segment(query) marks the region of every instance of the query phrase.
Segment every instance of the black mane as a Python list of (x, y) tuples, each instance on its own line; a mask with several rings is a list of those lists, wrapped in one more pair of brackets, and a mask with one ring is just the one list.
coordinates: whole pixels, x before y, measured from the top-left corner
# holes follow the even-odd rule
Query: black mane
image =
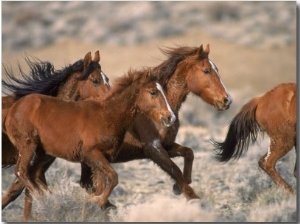
[(40, 59), (31, 60), (27, 57), (24, 57), (30, 69), (29, 75), (24, 73), (19, 64), (18, 66), (20, 75), (18, 77), (14, 75), (11, 69), (8, 70), (5, 66), (3, 66), (5, 74), (5, 79), (7, 80), (2, 80), (2, 87), (4, 87), (5, 91), (9, 91), (13, 93), (16, 100), (26, 95), (33, 93), (38, 93), (53, 96), (57, 96), (58, 94), (59, 87), (66, 82), (69, 77), (74, 73), (78, 72), (84, 72), (76, 79), (81, 80), (86, 79), (93, 70), (101, 66), (95, 62), (91, 62), (89, 66), (83, 71), (84, 65), (83, 60), (79, 60), (73, 64), (70, 65), (60, 70), (55, 70), (53, 64), (47, 61), (44, 62), (39, 60)]

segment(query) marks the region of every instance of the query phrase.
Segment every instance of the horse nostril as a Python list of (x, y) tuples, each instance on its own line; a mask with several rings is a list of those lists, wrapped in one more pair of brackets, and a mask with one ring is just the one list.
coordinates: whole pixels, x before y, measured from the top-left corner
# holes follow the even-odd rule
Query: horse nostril
[(225, 97), (223, 103), (226, 105), (230, 105), (232, 100), (231, 99), (230, 97), (226, 97), (226, 99)]

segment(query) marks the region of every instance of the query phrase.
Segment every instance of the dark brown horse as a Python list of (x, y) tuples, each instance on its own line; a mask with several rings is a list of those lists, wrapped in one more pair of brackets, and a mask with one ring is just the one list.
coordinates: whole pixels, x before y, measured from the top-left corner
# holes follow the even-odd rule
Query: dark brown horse
[[(170, 48), (162, 51), (168, 56), (168, 59), (156, 67), (151, 68), (151, 73), (159, 78), (165, 89), (167, 99), (172, 109), (177, 116), (181, 107), (190, 91), (200, 97), (206, 102), (212, 105), (218, 110), (224, 110), (228, 109), (232, 101), (230, 96), (222, 82), (217, 67), (209, 58), (210, 49), (208, 44), (205, 49), (201, 46), (199, 47), (186, 47)], [(124, 162), (132, 160), (148, 158), (153, 161), (172, 177), (176, 182), (173, 188), (175, 194), (183, 193), (188, 200), (199, 198), (188, 184), (192, 181), (191, 175), (194, 156), (192, 149), (178, 144), (174, 142), (179, 128), (179, 120), (177, 119), (174, 125), (168, 129), (164, 129), (159, 126), (152, 123), (143, 115), (139, 115), (135, 120), (126, 134), (124, 142), (117, 157), (108, 162), (115, 163)], [(92, 185), (91, 172), (87, 166), (82, 165), (81, 185), (87, 189)], [(183, 174), (180, 169), (169, 157), (184, 156), (184, 161)]]
[[(113, 160), (118, 154), (119, 148), (123, 141), (127, 129), (138, 114), (143, 113), (155, 123), (167, 128), (177, 119), (166, 100), (162, 87), (157, 81), (154, 76), (148, 75), (149, 70), (139, 72), (131, 71), (126, 75), (119, 78), (109, 93), (105, 95), (103, 100), (96, 100), (92, 99), (80, 101), (66, 101), (53, 97), (37, 94), (30, 94), (15, 102), (7, 114), (5, 125), (9, 138), (19, 151), (19, 157), (15, 169), (15, 174), (24, 184), (30, 193), (47, 189), (47, 184), (36, 176), (37, 169), (57, 157), (74, 162), (83, 162), (92, 169), (95, 199), (103, 209), (113, 206), (108, 200), (109, 195), (118, 182), (117, 174), (107, 160)], [(27, 214), (23, 219), (29, 219), (31, 214)], [(105, 182), (101, 181), (104, 176)]]
[[(17, 100), (31, 93), (39, 93), (54, 96), (66, 100), (72, 100), (76, 101), (85, 99), (90, 97), (97, 98), (101, 97), (106, 92), (110, 89), (108, 79), (101, 69), (99, 62), (100, 60), (100, 56), (99, 51), (96, 51), (93, 60), (90, 51), (85, 56), (83, 60), (80, 60), (60, 70), (54, 70), (53, 66), (50, 62), (32, 61), (27, 58), (26, 59), (31, 71), (29, 75), (25, 74), (19, 66), (20, 78), (16, 77), (12, 72), (8, 72), (7, 68), (3, 67), (6, 73), (5, 77), (7, 81), (2, 81), (3, 86), (8, 90), (14, 94), (2, 97), (2, 168), (16, 164), (19, 153), (17, 149), (10, 141), (5, 131), (4, 122), (9, 109)], [(24, 188), (23, 183), (16, 179), (7, 192), (2, 198), (2, 209), (4, 209), (8, 204), (16, 199), (20, 195)], [(39, 178), (45, 180), (44, 174), (50, 165), (50, 163), (45, 165), (45, 167), (39, 171)], [(27, 199), (25, 202), (25, 214), (29, 211), (32, 203)]]
[[(258, 163), (261, 168), (267, 173), (276, 184), (291, 193), (293, 192), (292, 188), (286, 182), (277, 172), (275, 168), (276, 162), (294, 147), (296, 148), (296, 83), (283, 83), (273, 88), (262, 96), (254, 98), (244, 105), (239, 112), (230, 123), (228, 132), (224, 142), (217, 142), (213, 141), (213, 143), (216, 148), (216, 158), (222, 162), (226, 162), (232, 159), (239, 159), (247, 150), (251, 141), (255, 142), (259, 134), (265, 132), (270, 137), (270, 146), (266, 154), (262, 156)], [(294, 175), (296, 178), (296, 170), (297, 166), (295, 164)]]

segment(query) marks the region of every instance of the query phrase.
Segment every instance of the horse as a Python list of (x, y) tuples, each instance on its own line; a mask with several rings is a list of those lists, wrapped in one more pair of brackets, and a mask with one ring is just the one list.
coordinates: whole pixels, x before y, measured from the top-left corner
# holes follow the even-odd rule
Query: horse
[[(224, 142), (219, 142), (212, 140), (214, 147), (216, 159), (221, 162), (227, 162), (232, 159), (239, 159), (248, 149), (250, 142), (254, 143), (259, 135), (260, 134), (266, 133), (270, 139), (270, 146), (266, 154), (261, 157), (258, 162), (260, 168), (268, 174), (275, 184), (290, 193), (293, 193), (293, 189), (278, 173), (275, 168), (276, 162), (294, 147), (296, 148), (296, 83), (283, 83), (276, 86), (261, 96), (255, 97), (245, 104), (235, 116), (230, 123), (228, 131)], [(297, 165), (295, 165), (294, 172), (294, 176), (297, 177)]]
[[(167, 99), (172, 109), (177, 117), (182, 104), (186, 99), (187, 95), (191, 92), (205, 101), (219, 111), (227, 110), (230, 106), (232, 99), (225, 87), (221, 79), (218, 68), (209, 58), (210, 48), (208, 43), (205, 49), (201, 43), (200, 47), (192, 47), (180, 46), (173, 48), (159, 49), (169, 58), (156, 67), (148, 68), (154, 76), (158, 77), (165, 90)], [(174, 194), (178, 195), (183, 193), (187, 200), (198, 199), (199, 197), (189, 185), (192, 181), (191, 174), (194, 157), (193, 150), (190, 148), (176, 143), (175, 140), (180, 124), (177, 118), (172, 128), (164, 129), (159, 126), (152, 123), (144, 116), (139, 114), (127, 132), (119, 153), (114, 159), (108, 162), (115, 163), (125, 162), (137, 159), (150, 159), (166, 172), (175, 182), (173, 189)], [(92, 181), (90, 168), (82, 164), (82, 172), (80, 182), (81, 186), (88, 190), (93, 184)], [(184, 162), (183, 173), (180, 169), (171, 159), (178, 156), (184, 157)]]
[[(210, 47), (208, 43), (204, 50), (202, 43), (199, 47), (193, 47), (181, 46), (173, 48), (159, 49), (169, 58), (157, 66), (149, 69), (152, 75), (156, 76), (161, 81), (166, 92), (167, 99), (173, 111), (177, 115), (188, 94), (191, 92), (213, 106), (218, 110), (227, 110), (230, 106), (232, 99), (221, 79), (218, 68), (208, 57), (210, 52)], [(189, 185), (192, 181), (191, 175), (194, 156), (192, 149), (176, 143), (175, 140), (179, 127), (179, 119), (177, 118), (174, 125), (166, 130), (149, 122), (147, 118), (139, 114), (127, 132), (119, 153), (114, 160), (109, 160), (110, 163), (116, 163), (125, 162), (137, 159), (150, 159), (157, 164), (168, 174), (175, 180), (173, 191), (177, 196), (183, 192), (188, 200), (199, 198), (194, 191)], [(92, 173), (89, 167), (82, 163), (81, 166), (81, 173), (80, 185), (89, 192), (93, 182), (91, 177)], [(178, 156), (184, 157), (184, 162), (183, 173), (177, 165), (170, 159)], [(139, 127), (140, 122), (144, 124)], [(141, 128), (146, 126), (147, 129)]]
[(16, 76), (4, 66), (5, 75), (4, 77), (8, 81), (2, 80), (3, 91), (8, 90), (14, 94), (2, 97), (2, 139), (3, 143), (2, 160), (2, 167), (14, 165), (17, 161), (18, 153), (14, 147), (9, 141), (5, 133), (4, 122), (8, 111), (15, 101), (31, 93), (40, 93), (46, 95), (55, 96), (67, 100), (73, 100), (77, 101), (91, 97), (100, 97), (110, 89), (109, 80), (105, 74), (101, 71), (101, 67), (99, 63), (100, 59), (100, 54), (97, 50), (92, 61), (91, 52), (89, 52), (85, 55), (84, 60), (79, 60), (73, 64), (66, 67), (60, 70), (54, 70), (54, 66), (49, 62), (45, 62), (38, 60), (34, 61), (25, 56), (25, 59), (31, 70), (30, 75), (25, 74), (19, 65), (19, 72), (20, 79)]
[[(83, 162), (91, 168), (93, 174), (94, 194), (95, 201), (100, 205), (101, 209), (106, 209), (110, 207), (115, 207), (108, 199), (109, 195), (118, 182), (118, 175), (108, 161), (113, 159), (117, 154), (126, 132), (132, 121), (138, 114), (143, 113), (153, 122), (168, 128), (173, 124), (176, 118), (167, 101), (162, 87), (155, 78), (147, 70), (138, 72), (131, 70), (127, 74), (117, 79), (115, 84), (103, 99), (90, 99), (79, 101), (67, 101), (54, 97), (37, 94), (30, 94), (15, 102), (7, 114), (5, 125), (9, 138), (18, 149), (19, 155), (15, 170), (15, 174), (24, 184), (30, 195), (34, 192), (41, 192), (48, 189), (46, 182), (35, 175), (38, 169), (56, 157), (62, 158), (68, 161), (79, 163)], [(106, 180), (102, 183), (102, 175)], [(28, 221), (30, 216), (23, 218)]]
[[(2, 81), (3, 86), (14, 94), (2, 97), (2, 167), (7, 167), (16, 164), (19, 153), (18, 149), (12, 144), (7, 135), (4, 124), (8, 111), (15, 102), (26, 95), (33, 93), (38, 93), (57, 97), (66, 100), (78, 101), (86, 99), (90, 97), (95, 98), (100, 98), (105, 92), (109, 91), (110, 87), (108, 78), (101, 69), (100, 60), (100, 55), (99, 51), (96, 51), (93, 60), (92, 56), (90, 51), (85, 55), (83, 61), (82, 59), (60, 70), (55, 70), (53, 65), (49, 62), (45, 62), (38, 60), (33, 61), (26, 57), (25, 59), (30, 68), (30, 73), (28, 76), (19, 66), (20, 78), (16, 76), (5, 67), (4, 68), (7, 81), (3, 80)], [(4, 209), (9, 203), (13, 201), (22, 193), (24, 186), (22, 182), (16, 179), (7, 192), (2, 198), (2, 209)], [(39, 171), (39, 178), (45, 180), (44, 174), (54, 160), (50, 163), (45, 165), (43, 169)], [(25, 214), (29, 212), (31, 208), (31, 204), (30, 200), (25, 200)]]

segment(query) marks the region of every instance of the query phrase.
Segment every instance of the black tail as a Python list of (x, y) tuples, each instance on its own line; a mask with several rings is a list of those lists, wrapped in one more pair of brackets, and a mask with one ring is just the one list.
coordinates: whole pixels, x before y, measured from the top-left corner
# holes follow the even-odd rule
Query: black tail
[(19, 77), (15, 76), (11, 70), (4, 66), (3, 65), (5, 76), (1, 76), (6, 79), (2, 81), (3, 91), (8, 94), (14, 93), (15, 101), (22, 97), (31, 93), (38, 93), (46, 95), (55, 96), (58, 94), (59, 87), (64, 83), (73, 72), (83, 71), (83, 61), (81, 60), (61, 70), (54, 70), (54, 66), (49, 62), (43, 62), (37, 59), (34, 61), (30, 60), (28, 57), (24, 57), (30, 69), (30, 74), (25, 74), (19, 64)]
[(251, 101), (244, 105), (237, 115), (234, 117), (230, 124), (228, 132), (226, 138), (224, 142), (211, 141), (215, 148), (215, 156), (218, 161), (223, 162), (228, 162), (231, 158), (238, 159), (246, 152), (249, 146), (250, 141), (255, 142), (257, 138), (258, 134), (261, 130), (256, 120), (256, 115), (255, 117), (257, 105), (259, 101), (259, 98), (255, 98), (251, 100)]

